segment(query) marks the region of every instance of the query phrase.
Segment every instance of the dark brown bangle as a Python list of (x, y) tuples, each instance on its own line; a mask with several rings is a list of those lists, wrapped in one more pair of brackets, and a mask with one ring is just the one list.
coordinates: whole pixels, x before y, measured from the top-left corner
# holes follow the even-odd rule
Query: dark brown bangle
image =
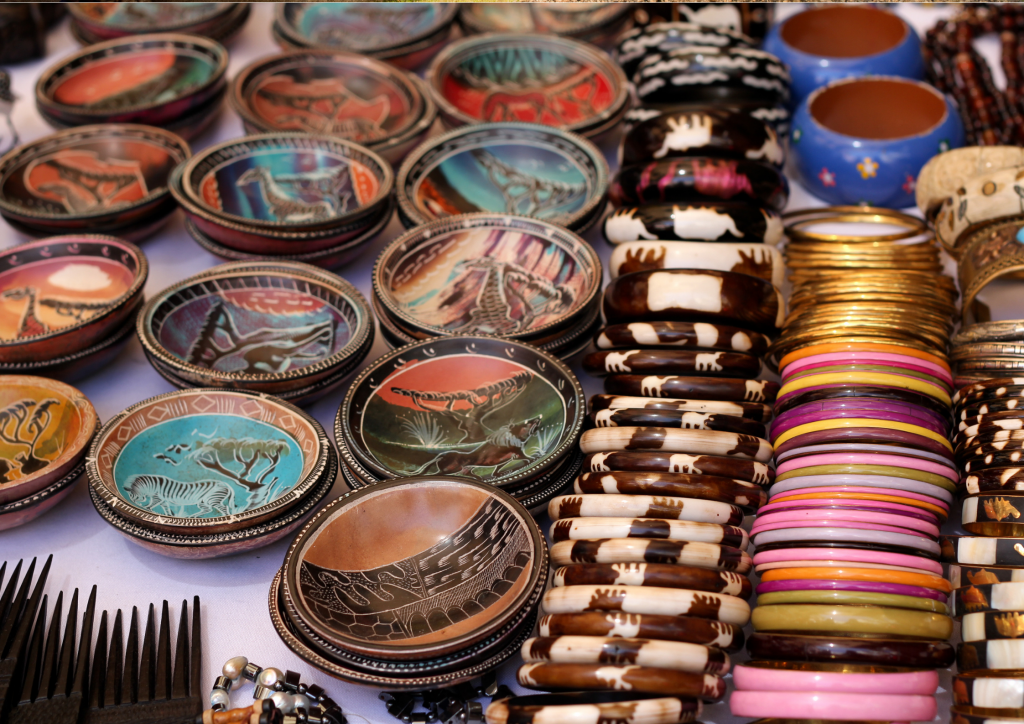
[(752, 513), (767, 502), (767, 494), (764, 489), (754, 483), (718, 476), (674, 473), (622, 471), (583, 472), (574, 483), (574, 492), (581, 494), (602, 494), (611, 493), (668, 496), (718, 501), (732, 504)]
[(623, 682), (623, 688), (642, 693), (667, 694), (699, 698), (705, 701), (719, 701), (727, 689), (723, 678), (709, 674), (692, 674), (665, 669), (629, 666), (613, 667), (600, 664), (558, 664), (536, 663), (522, 665), (517, 672), (517, 678), (520, 685), (530, 689), (549, 690), (607, 690), (609, 679)]
[(828, 637), (756, 633), (747, 640), (747, 649), (752, 659), (858, 663), (917, 668), (945, 668), (951, 665), (956, 657), (953, 646), (943, 641), (920, 641), (857, 637)]
[(1024, 639), (1003, 639), (990, 642), (986, 640), (973, 642), (965, 642), (957, 645), (956, 658), (959, 674), (981, 670), (1020, 670), (1019, 662), (1024, 654)]
[[(601, 349), (647, 347), (654, 346), (671, 348), (689, 346), (711, 349), (741, 351), (760, 356), (766, 354), (771, 340), (762, 334), (734, 326), (684, 322), (658, 321), (650, 323), (626, 323), (610, 325), (599, 334), (595, 341), (596, 346)], [(715, 340), (707, 340), (708, 332), (715, 332)]]
[(781, 386), (777, 382), (762, 380), (738, 380), (734, 379), (694, 376), (660, 376), (616, 374), (605, 378), (604, 387), (606, 392), (614, 394), (664, 398), (674, 398), (700, 400), (715, 400), (744, 402), (771, 402), (775, 400)]
[(716, 646), (727, 652), (735, 652), (742, 648), (744, 641), (743, 628), (733, 624), (693, 617), (638, 614), (619, 612), (583, 612), (585, 613), (551, 614), (543, 616), (539, 623), (539, 631), (542, 636), (576, 635), (605, 636), (628, 634), (645, 639), (676, 641)]
[(761, 358), (742, 352), (691, 350), (665, 347), (652, 349), (600, 350), (586, 355), (581, 362), (583, 369), (593, 376), (604, 376), (615, 373), (675, 375), (704, 374), (708, 376), (751, 379), (757, 376), (761, 368)]
[(765, 425), (756, 421), (726, 414), (665, 410), (654, 410), (635, 408), (593, 411), (589, 415), (589, 423), (595, 427), (655, 427), (701, 429), (730, 432), (764, 438), (766, 434)]
[(940, 539), (940, 560), (945, 562), (975, 565), (1008, 566), (1024, 566), (1024, 540), (1010, 537), (990, 538), (962, 535), (942, 535)]
[(490, 724), (533, 724), (537, 722), (559, 721), (563, 710), (570, 707), (574, 710), (583, 707), (593, 711), (593, 722), (621, 721), (621, 711), (630, 711), (632, 715), (651, 717), (652, 724), (678, 724), (695, 721), (702, 711), (702, 703), (694, 698), (665, 695), (641, 694), (629, 691), (612, 691), (517, 696), (494, 701), (487, 707), (486, 720)]
[(1024, 582), (1006, 582), (989, 584), (970, 584), (953, 590), (952, 615), (958, 619), (969, 613), (974, 613), (996, 611), (1019, 611), (1024, 610)]
[(590, 411), (598, 411), (608, 409), (635, 409), (677, 411), (693, 411), (709, 413), (718, 413), (740, 417), (766, 424), (771, 421), (773, 415), (771, 407), (763, 403), (696, 400), (671, 399), (603, 394), (596, 394), (590, 397)]
[(980, 585), (1003, 582), (1024, 581), (1024, 567), (1018, 566), (990, 566), (965, 564), (947, 564), (946, 577), (951, 583), (954, 588), (970, 585)]
[(585, 456), (582, 470), (588, 472), (627, 471), (631, 472), (687, 474), (697, 476), (704, 475), (721, 477), (750, 482), (767, 487), (775, 480), (775, 471), (767, 464), (749, 460), (719, 456), (672, 453), (653, 451), (613, 451), (601, 453), (592, 453)]
[(647, 563), (626, 563), (622, 564), (579, 564), (562, 567), (554, 572), (553, 586), (590, 585), (627, 585), (685, 589), (712, 592), (748, 599), (752, 591), (750, 580), (745, 576), (732, 572), (669, 564)]
[(959, 483), (961, 495), (969, 495), (987, 492), (1006, 491), (1024, 491), (1024, 465), (1012, 468), (989, 468), (962, 475)]

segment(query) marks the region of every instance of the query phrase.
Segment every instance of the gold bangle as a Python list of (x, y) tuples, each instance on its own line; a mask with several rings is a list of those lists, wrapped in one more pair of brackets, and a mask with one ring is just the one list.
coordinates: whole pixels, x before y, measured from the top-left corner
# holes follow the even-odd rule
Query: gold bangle
[[(829, 242), (856, 242), (860, 241), (873, 242), (898, 241), (931, 232), (923, 220), (898, 211), (867, 206), (833, 206), (830, 207), (802, 209), (785, 213), (781, 216), (787, 236)], [(802, 227), (831, 222), (850, 223), (870, 223), (903, 227), (907, 231), (881, 235), (843, 235), (804, 231)]]
[(977, 322), (985, 322), (991, 320), (991, 310), (977, 298), (979, 292), (995, 279), (1024, 271), (1024, 235), (1021, 231), (1024, 226), (1024, 213), (983, 224), (972, 230), (968, 230), (963, 237), (962, 251), (958, 260), (958, 275), (963, 297), (963, 322), (964, 326)]
[(752, 613), (751, 622), (756, 632), (764, 631), (793, 633), (856, 634), (878, 635), (894, 638), (915, 638), (935, 640), (949, 640), (953, 630), (953, 620), (947, 616), (931, 612), (871, 606), (797, 604), (778, 604), (756, 607)]

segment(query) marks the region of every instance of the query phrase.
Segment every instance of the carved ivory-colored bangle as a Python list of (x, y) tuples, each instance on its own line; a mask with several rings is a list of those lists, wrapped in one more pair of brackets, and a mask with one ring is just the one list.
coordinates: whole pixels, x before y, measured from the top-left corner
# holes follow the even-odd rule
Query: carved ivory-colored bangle
[(532, 637), (523, 643), (520, 653), (525, 663), (544, 662), (578, 664), (634, 665), (683, 671), (691, 673), (707, 673), (723, 675), (730, 670), (730, 658), (718, 648), (696, 644), (677, 642), (653, 641), (631, 638), (603, 638), (591, 636)]
[(742, 528), (717, 524), (658, 519), (596, 517), (592, 518), (573, 518), (554, 522), (550, 530), (553, 541), (629, 538), (649, 538), (679, 541), (712, 543), (739, 548), (745, 550), (749, 541), (748, 533)]
[(610, 610), (644, 614), (690, 616), (717, 620), (742, 626), (750, 619), (750, 607), (747, 602), (735, 597), (704, 592), (632, 586), (570, 586), (549, 589), (545, 594), (542, 606), (544, 613), (567, 613)]
[(574, 481), (574, 492), (578, 494), (608, 494), (656, 496), (660, 499), (666, 497), (691, 498), (724, 502), (752, 512), (767, 502), (767, 493), (759, 486), (753, 483), (717, 476), (673, 473), (617, 471), (599, 473), (584, 472)]
[(990, 584), (971, 584), (954, 590), (953, 602), (954, 614), (958, 618), (967, 613), (973, 613), (989, 611), (1024, 611), (1024, 583), (1018, 582), (1007, 582)]
[(997, 673), (993, 671), (954, 675), (952, 691), (955, 705), (987, 709), (1018, 710), (1004, 713), (1020, 719), (1024, 713), (1024, 675), (1024, 673), (1016, 672)]
[(1016, 611), (986, 611), (988, 612), (968, 613), (963, 615), (961, 627), (961, 637), (965, 642), (998, 639), (1015, 639), (1024, 636), (1024, 612)]
[(1024, 670), (1024, 639), (998, 639), (960, 643), (957, 647), (957, 666), (960, 674), (980, 670), (1008, 670), (1017, 671)]
[(696, 643), (720, 648), (724, 651), (733, 652), (741, 650), (744, 642), (743, 628), (733, 624), (693, 617), (644, 614), (631, 614), (620, 612), (586, 612), (582, 613), (552, 614), (542, 616), (539, 622), (538, 629), (541, 636), (553, 636), (572, 635), (635, 638)]
[[(622, 724), (684, 724), (694, 721), (702, 712), (702, 702), (691, 698), (672, 696), (641, 698), (631, 692), (589, 692), (577, 694), (550, 694), (513, 697), (492, 702), (488, 707), (485, 715), (487, 724), (600, 724), (614, 720)], [(623, 712), (629, 711), (628, 715), (623, 718)]]
[(601, 664), (566, 664), (533, 663), (523, 665), (517, 672), (517, 678), (520, 685), (527, 688), (545, 690), (606, 690), (631, 691), (639, 693), (668, 694), (694, 697), (709, 701), (718, 701), (725, 695), (725, 682), (721, 677), (708, 674), (693, 674), (665, 669), (648, 668), (637, 666), (608, 666)]
[(774, 247), (763, 243), (721, 242), (716, 243), (656, 240), (652, 241), (635, 241), (620, 243), (614, 248), (609, 261), (609, 271), (611, 278), (636, 271), (647, 271), (657, 269), (703, 269), (736, 272), (756, 276), (770, 282), (779, 289), (784, 284), (785, 266), (781, 252)]
[(744, 514), (739, 507), (726, 503), (691, 498), (612, 494), (570, 495), (554, 497), (548, 504), (548, 513), (552, 520), (569, 519), (579, 517), (610, 517), (651, 518), (731, 525), (737, 525), (743, 522)]
[(618, 563), (645, 562), (649, 560), (745, 573), (750, 570), (752, 563), (749, 554), (738, 548), (714, 544), (652, 539), (590, 539), (555, 542), (550, 549), (551, 560), (554, 565), (567, 565), (575, 563)]
[(1024, 540), (1013, 537), (950, 536), (941, 536), (942, 555), (941, 560), (955, 563), (991, 566), (1024, 566)]
[(629, 563), (607, 564), (580, 563), (558, 568), (553, 576), (553, 585), (557, 587), (576, 585), (627, 585), (698, 590), (748, 598), (751, 592), (751, 583), (747, 577), (730, 571), (723, 571), (661, 563)]
[(585, 453), (596, 453), (623, 450), (644, 450), (692, 453), (749, 459), (764, 463), (772, 460), (773, 448), (766, 439), (726, 432), (669, 428), (598, 428), (585, 431), (580, 440), (580, 448)]

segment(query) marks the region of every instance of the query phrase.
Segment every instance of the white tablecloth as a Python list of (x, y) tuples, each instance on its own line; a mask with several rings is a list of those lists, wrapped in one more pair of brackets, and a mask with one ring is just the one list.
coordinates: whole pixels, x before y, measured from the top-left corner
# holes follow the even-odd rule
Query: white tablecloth
[[(43, 518), (21, 528), (0, 533), (0, 561), (55, 555), (47, 589), (50, 594), (98, 585), (98, 609), (126, 611), (166, 599), (171, 602), (173, 621), (181, 601), (199, 595), (202, 601), (205, 690), (228, 658), (240, 654), (261, 665), (302, 672), (304, 681), (322, 684), (341, 705), (351, 722), (392, 723), (375, 690), (338, 682), (308, 666), (283, 645), (271, 627), (267, 605), (269, 583), (281, 564), (288, 540), (250, 553), (219, 560), (181, 561), (161, 557), (127, 541), (100, 518), (89, 501), (86, 484), (82, 481), (68, 499)], [(150, 366), (134, 336), (108, 369), (75, 383), (92, 401), (103, 421), (139, 400), (174, 390)], [(180, 215), (142, 246), (151, 263), (146, 297), (188, 276), (216, 265), (218, 260), (200, 248), (185, 232)], [(23, 144), (53, 132), (36, 111), (33, 100), (34, 84), (41, 71), (59, 58), (79, 50), (65, 22), (49, 36), (49, 54), (45, 60), (9, 67), (17, 100), (13, 119)], [(256, 4), (245, 30), (230, 44), (230, 78), (253, 59), (279, 51), (270, 34), (272, 4)], [(380, 250), (403, 230), (397, 218), (358, 260), (337, 271), (370, 298), (370, 269)], [(192, 144), (194, 151), (244, 134), (240, 119), (226, 106), (212, 127)], [(921, 33), (952, 8), (906, 3), (897, 10)], [(330, 434), (336, 410), (345, 392), (341, 389), (308, 408)], [(723, 724), (742, 721), (731, 716), (725, 703), (707, 707), (701, 721)], [(794, 182), (789, 208), (802, 208), (820, 203)], [(27, 241), (0, 220), (0, 248)], [(949, 673), (943, 675), (938, 721), (948, 721)], [(610, 250), (595, 227), (586, 236), (606, 262)], [(501, 668), (500, 682), (513, 685), (518, 656)], [(582, 373), (577, 363), (574, 367), (589, 395), (601, 391), (599, 382)], [(616, 136), (602, 144), (610, 163), (615, 170)], [(379, 335), (368, 360), (374, 360), (388, 349)], [(1024, 316), (1024, 311), (1011, 305), (995, 309), (1007, 316)], [(235, 694), (236, 705), (249, 704), (251, 687)], [(993, 41), (982, 48), (990, 60), (998, 57)], [(346, 490), (340, 479), (332, 493), (332, 499)], [(797, 10), (791, 5), (779, 9), (781, 16)], [(745, 660), (745, 652), (734, 656), (734, 661)], [(997, 62), (993, 64), (997, 77), (1002, 77)]]

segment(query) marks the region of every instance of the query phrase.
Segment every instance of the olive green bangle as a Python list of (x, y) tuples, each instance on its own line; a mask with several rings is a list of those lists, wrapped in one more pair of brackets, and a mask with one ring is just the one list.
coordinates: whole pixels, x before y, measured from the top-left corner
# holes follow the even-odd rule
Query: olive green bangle
[(776, 483), (798, 476), (829, 475), (849, 474), (886, 476), (920, 481), (940, 487), (954, 493), (957, 491), (955, 482), (944, 476), (933, 473), (908, 468), (893, 466), (858, 464), (831, 464), (805, 467), (787, 471), (776, 476)]
[(930, 612), (873, 606), (794, 604), (759, 606), (752, 611), (751, 622), (756, 632), (763, 632), (868, 635), (882, 635), (893, 638), (914, 638), (934, 640), (949, 640), (953, 630), (953, 620), (947, 616)]
[(801, 604), (848, 605), (868, 605), (925, 611), (946, 615), (950, 614), (947, 604), (930, 598), (905, 595), (855, 591), (821, 590), (808, 590), (806, 591), (781, 591), (762, 594), (757, 597), (757, 605)]

